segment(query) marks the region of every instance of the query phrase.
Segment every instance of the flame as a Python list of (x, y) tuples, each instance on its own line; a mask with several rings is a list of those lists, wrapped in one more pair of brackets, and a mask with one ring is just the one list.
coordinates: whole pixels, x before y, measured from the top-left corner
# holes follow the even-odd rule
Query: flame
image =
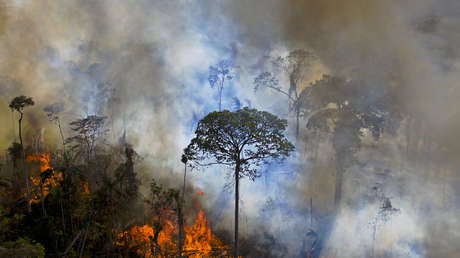
[(201, 196), (205, 193), (201, 190), (199, 189), (198, 189), (196, 193)]
[[(43, 191), (43, 198), (47, 196), (50, 192), (51, 188), (57, 186), (58, 182), (63, 181), (63, 176), (62, 172), (56, 172), (53, 167), (49, 165), (50, 159), (50, 153), (40, 153), (42, 154), (28, 155), (26, 158), (27, 162), (31, 163), (32, 162), (39, 162), (40, 166), (40, 174), (48, 170), (51, 170), (51, 175), (49, 178), (45, 179), (42, 185), (42, 190), (40, 190), (40, 186), (41, 178), (40, 176), (30, 176), (31, 188), (31, 198), (30, 202), (35, 203), (39, 202), (41, 198), (41, 191)], [(82, 184), (82, 193), (89, 196), (90, 192), (88, 186), (88, 182), (84, 181)]]
[(202, 210), (200, 210), (197, 215), (195, 222), (192, 227), (186, 227), (185, 230), (186, 234), (184, 244), (184, 252), (189, 252), (191, 253), (198, 252), (188, 257), (200, 257), (207, 256), (211, 255), (214, 249), (230, 249), (222, 243), (222, 241), (212, 234), (210, 224)]
[[(193, 226), (184, 226), (185, 236), (183, 247), (183, 255), (191, 258), (206, 257), (217, 255), (225, 255), (229, 253), (230, 248), (214, 235), (211, 230), (210, 224), (202, 210), (199, 210)], [(147, 225), (141, 226), (134, 226), (130, 229), (118, 235), (117, 245), (128, 247), (132, 250), (135, 249), (138, 254), (147, 257), (155, 257), (155, 244), (153, 240), (155, 233), (154, 227)], [(159, 257), (169, 257), (177, 255), (178, 225), (167, 219), (165, 224), (158, 235), (158, 249), (156, 255)]]
[[(58, 181), (62, 181), (62, 173), (60, 172), (56, 174), (53, 168), (49, 165), (50, 157), (50, 153), (41, 153), (43, 154), (29, 155), (26, 157), (27, 162), (40, 162), (40, 174), (48, 170), (52, 170), (52, 175), (44, 181), (42, 185), (43, 197), (46, 197), (49, 193), (51, 188), (57, 185)], [(41, 179), (40, 176), (30, 176), (30, 181), (32, 184), (31, 198), (30, 203), (36, 203), (40, 201), (41, 193), (40, 188), (40, 183)]]

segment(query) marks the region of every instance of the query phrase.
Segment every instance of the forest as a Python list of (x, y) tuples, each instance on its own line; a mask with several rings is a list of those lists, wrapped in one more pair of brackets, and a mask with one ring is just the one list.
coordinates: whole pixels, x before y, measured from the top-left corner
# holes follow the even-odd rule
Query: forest
[(460, 127), (458, 72), (458, 2), (449, 0), (442, 4), (430, 0), (398, 2), (353, 0), (346, 3), (338, 0), (314, 1), (171, 1), (155, 0), (55, 2), (41, 1), (0, 1), (0, 112), (0, 231), (0, 257), (305, 257), (309, 258), (370, 257), (458, 257), (460, 236), (460, 187), (458, 131)]

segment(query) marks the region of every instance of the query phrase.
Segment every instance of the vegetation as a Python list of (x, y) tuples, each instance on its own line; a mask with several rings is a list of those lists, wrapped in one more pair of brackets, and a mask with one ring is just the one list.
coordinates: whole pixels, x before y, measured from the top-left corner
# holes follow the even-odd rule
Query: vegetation
[(26, 188), (27, 200), (27, 205), (28, 211), (30, 214), (31, 210), (30, 199), (30, 194), (28, 174), (27, 168), (25, 160), (25, 154), (22, 135), (22, 122), (24, 114), (23, 110), (24, 110), (25, 107), (34, 105), (34, 100), (33, 102), (32, 98), (28, 97), (22, 95), (17, 97), (12, 100), (9, 106), (11, 110), (13, 110), (17, 111), (20, 115), (20, 117), (18, 121), (19, 125), (19, 133), (18, 131), (20, 141), (21, 155), (22, 165), (23, 169)]
[[(288, 121), (268, 112), (241, 106), (240, 100), (234, 96), (234, 111), (222, 110), (222, 96), (225, 82), (233, 79), (234, 68), (230, 60), (224, 60), (209, 68), (208, 83), (217, 88), (219, 97), (218, 111), (211, 112), (199, 120), (194, 137), (183, 151), (180, 161), (184, 164), (183, 181), (175, 188), (161, 181), (154, 172), (143, 186), (135, 167), (142, 159), (126, 140), (126, 124), (117, 144), (109, 143), (107, 136), (109, 118), (101, 114), (86, 115), (65, 124), (65, 105), (58, 103), (47, 105), (43, 110), (59, 135), (61, 143), (57, 149), (46, 152), (23, 139), (23, 128), (25, 116), (24, 109), (35, 104), (32, 98), (24, 96), (15, 97), (8, 106), (19, 116), (18, 125), (19, 142), (12, 142), (0, 167), (0, 256), (124, 257), (195, 257), (228, 255), (261, 257), (282, 256), (289, 250), (270, 233), (262, 230), (263, 237), (252, 235), (239, 236), (240, 179), (247, 178), (253, 181), (268, 171), (263, 169), (263, 165), (287, 158), (294, 150), (294, 145), (285, 137)], [(358, 163), (356, 156), (363, 144), (363, 139), (368, 135), (378, 141), (384, 132), (394, 136), (403, 119), (402, 108), (394, 105), (391, 86), (382, 90), (375, 85), (338, 76), (324, 74), (320, 79), (306, 86), (303, 79), (311, 64), (317, 57), (307, 50), (294, 50), (286, 56), (275, 58), (273, 71), (259, 73), (254, 79), (254, 90), (266, 88), (282, 95), (295, 119), (295, 137), (297, 146), (303, 143), (311, 148), (325, 135), (333, 150), (329, 159), (335, 167), (335, 185), (329, 190), (334, 192), (334, 212), (325, 216), (335, 217), (342, 202), (342, 189), (346, 171)], [(202, 166), (207, 167), (213, 165), (231, 168), (229, 185), (234, 184), (235, 193), (233, 251), (229, 244), (233, 241), (227, 231), (220, 232), (217, 238), (212, 232), (202, 209), (189, 207), (190, 189), (187, 185), (187, 169)], [(330, 228), (330, 223), (324, 223), (313, 231), (313, 202), (310, 196), (310, 229), (305, 236), (302, 256), (312, 257), (321, 252), (321, 243)], [(396, 212), (389, 199), (382, 199), (381, 211), (373, 222), (373, 239), (377, 233), (377, 226), (385, 215)], [(270, 197), (262, 219), (268, 219), (280, 202)], [(186, 224), (194, 214), (196, 218), (193, 227)], [(409, 126), (415, 126), (413, 120), (407, 119)], [(300, 139), (309, 133), (314, 136)], [(305, 130), (300, 131), (302, 120)], [(239, 245), (242, 236), (245, 242)], [(278, 250), (267, 250), (274, 246)]]
[(375, 139), (379, 138), (384, 130), (392, 134), (396, 133), (401, 116), (398, 111), (390, 102), (392, 97), (388, 93), (384, 93), (377, 104), (368, 102), (367, 97), (373, 97), (364, 95), (370, 93), (367, 91), (363, 91), (362, 82), (347, 81), (343, 78), (329, 75), (324, 75), (321, 79), (314, 82), (311, 86), (306, 88), (300, 93), (301, 107), (308, 116), (307, 123), (308, 129), (326, 132), (332, 135), (332, 141), (335, 152), (336, 172), (335, 196), (334, 200), (336, 208), (340, 205), (342, 193), (343, 175), (348, 168), (355, 164), (355, 154), (359, 151), (364, 129), (369, 130)]
[(278, 56), (273, 62), (276, 68), (287, 75), (289, 79), (289, 87), (285, 87), (279, 85), (279, 80), (269, 72), (263, 72), (254, 78), (254, 90), (256, 91), (264, 87), (268, 88), (283, 95), (288, 98), (289, 110), (293, 112), (295, 116), (295, 132), (296, 140), (298, 140), (300, 129), (300, 119), (302, 111), (302, 98), (300, 97), (301, 85), (303, 79), (309, 66), (317, 58), (312, 52), (302, 49), (298, 49), (291, 52), (286, 56)]
[[(129, 250), (123, 250), (115, 244), (117, 234), (130, 225), (132, 211), (142, 206), (142, 200), (138, 194), (139, 183), (133, 168), (139, 157), (130, 145), (110, 146), (104, 143), (104, 134), (107, 130), (104, 125), (104, 117), (90, 116), (69, 123), (76, 134), (63, 141), (63, 150), (56, 150), (49, 153), (43, 153), (36, 149), (26, 147), (21, 131), (25, 107), (35, 104), (32, 99), (21, 95), (11, 101), (10, 108), (19, 113), (19, 135), (20, 143), (13, 142), (8, 149), (9, 156), (1, 167), (0, 204), (0, 256), (27, 257), (62, 256), (92, 256), (96, 255), (113, 256), (125, 256)], [(63, 110), (54, 104), (44, 109), (52, 122), (56, 122), (63, 140), (59, 112)], [(27, 183), (23, 188), (18, 182), (23, 180)], [(25, 172), (21, 178), (18, 173), (22, 168)], [(17, 160), (22, 160), (22, 166), (18, 166)], [(70, 144), (71, 148), (64, 148), (65, 144)]]
[(233, 77), (233, 73), (232, 75), (233, 69), (232, 64), (230, 60), (222, 60), (214, 66), (210, 66), (209, 68), (209, 72), (208, 81), (212, 89), (213, 88), (217, 85), (218, 90), (219, 100), (218, 105), (219, 109), (217, 110), (221, 111), (222, 109), (222, 95), (225, 81), (227, 80), (231, 80)]
[[(73, 135), (64, 138), (60, 115), (64, 107), (56, 104), (46, 106), (44, 110), (50, 121), (56, 124), (62, 141), (62, 148), (48, 153), (36, 148), (28, 148), (22, 139), (23, 108), (34, 104), (31, 98), (20, 96), (12, 101), (10, 107), (20, 113), (19, 126), (20, 143), (13, 142), (9, 148), (7, 163), (1, 166), (0, 197), (0, 254), (4, 255), (41, 257), (48, 256), (90, 256), (121, 257), (147, 255), (163, 257), (197, 255), (195, 248), (205, 248), (207, 253), (214, 252), (228, 252), (228, 248), (210, 233), (201, 210), (197, 227), (185, 226), (184, 211), (187, 166), (191, 162), (198, 163), (211, 152), (220, 164), (234, 165), (236, 188), (236, 223), (235, 254), (238, 254), (238, 193), (239, 178), (246, 177), (255, 180), (260, 174), (257, 167), (271, 159), (283, 159), (295, 148), (283, 135), (287, 122), (267, 112), (246, 108), (234, 112), (224, 111), (211, 113), (199, 123), (196, 137), (186, 150), (181, 160), (185, 165), (183, 189), (167, 188), (152, 178), (149, 197), (145, 197), (139, 193), (139, 181), (135, 172), (135, 165), (140, 159), (132, 147), (123, 141), (118, 145), (109, 145), (105, 139), (107, 130), (104, 116), (92, 115), (72, 121), (69, 125)], [(139, 226), (146, 219), (134, 215), (136, 210), (147, 215), (149, 219), (144, 228)], [(147, 242), (132, 234), (143, 235), (142, 229), (151, 229), (151, 235), (147, 234)], [(209, 234), (209, 244), (198, 244), (204, 240), (200, 234)], [(223, 137), (231, 137), (233, 142), (222, 142)], [(22, 178), (17, 171), (22, 169), (26, 172)], [(19, 180), (26, 181), (26, 187), (21, 187)], [(169, 243), (165, 244), (165, 237), (170, 234)], [(189, 234), (196, 235), (197, 240), (191, 239)], [(173, 233), (176, 224), (179, 233)], [(19, 167), (18, 160), (23, 161)]]
[[(193, 160), (201, 165), (218, 164), (229, 166), (233, 168), (234, 172), (233, 176), (235, 184), (235, 206), (234, 257), (238, 257), (238, 224), (239, 206), (239, 180), (244, 177), (254, 180), (260, 176), (260, 172), (257, 168), (261, 163), (266, 162), (271, 159), (282, 159), (286, 157), (294, 150), (294, 146), (285, 138), (284, 133), (288, 122), (279, 118), (267, 112), (259, 111), (255, 109), (244, 108), (234, 112), (226, 110), (219, 112), (212, 112), (199, 121), (195, 137), (184, 151), (185, 154), (189, 160)], [(210, 161), (212, 163), (201, 163)]]

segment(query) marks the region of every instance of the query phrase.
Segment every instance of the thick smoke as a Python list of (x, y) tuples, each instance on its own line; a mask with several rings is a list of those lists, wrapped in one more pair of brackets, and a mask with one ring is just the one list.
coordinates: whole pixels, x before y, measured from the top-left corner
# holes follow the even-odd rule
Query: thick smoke
[[(42, 111), (45, 105), (64, 102), (63, 123), (94, 114), (108, 116), (109, 140), (117, 142), (125, 130), (127, 139), (144, 158), (144, 174), (166, 177), (178, 185), (182, 167), (179, 156), (193, 134), (197, 120), (217, 107), (217, 91), (209, 86), (207, 79), (208, 67), (224, 59), (232, 60), (237, 76), (225, 85), (223, 107), (229, 109), (246, 105), (272, 112), (289, 119), (292, 139), (294, 129), (287, 103), (272, 91), (253, 92), (253, 77), (269, 67), (269, 59), (298, 48), (311, 49), (319, 58), (310, 68), (301, 87), (327, 73), (365, 82), (375, 91), (391, 91), (394, 105), (409, 117), (423, 122), (416, 124), (404, 118), (396, 135), (385, 134), (378, 142), (366, 138), (357, 156), (358, 163), (348, 169), (344, 183), (344, 204), (332, 224), (328, 222), (333, 211), (335, 169), (334, 152), (327, 135), (323, 135), (317, 146), (318, 157), (314, 162), (308, 158), (309, 141), (298, 144), (298, 154), (286, 164), (263, 168), (270, 175), (255, 182), (242, 181), (242, 234), (263, 236), (263, 231), (269, 232), (288, 248), (291, 255), (296, 255), (310, 226), (323, 237), (323, 252), (338, 257), (361, 257), (374, 254), (398, 257), (454, 257), (458, 251), (460, 224), (456, 218), (460, 208), (458, 162), (460, 143), (456, 141), (458, 129), (458, 71), (460, 4), (453, 0), (439, 2), (434, 0), (380, 1), (353, 0), (263, 1), (83, 1), (45, 1), (17, 0), (1, 2), (0, 7), (0, 108), (0, 149), (6, 149), (14, 138), (17, 125), (6, 105), (15, 96), (23, 94), (34, 97), (37, 106), (26, 111), (25, 134), (28, 142), (39, 136), (50, 148), (59, 144), (56, 130)], [(227, 181), (220, 167), (189, 173), (192, 184), (204, 191), (203, 204), (221, 228), (230, 229), (233, 222), (231, 192), (221, 190)], [(379, 223), (374, 237), (373, 226), (382, 203), (382, 196), (390, 198), (397, 212), (388, 222)], [(310, 221), (310, 199), (313, 204), (314, 219)], [(304, 134), (306, 121), (302, 120), (301, 128)], [(364, 85), (360, 90), (365, 93), (370, 89)], [(68, 127), (64, 127), (66, 136), (71, 133)]]

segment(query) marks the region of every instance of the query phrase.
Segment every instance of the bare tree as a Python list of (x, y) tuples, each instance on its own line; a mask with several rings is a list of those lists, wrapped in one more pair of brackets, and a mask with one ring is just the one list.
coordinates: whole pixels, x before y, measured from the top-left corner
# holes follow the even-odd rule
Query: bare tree
[[(378, 227), (382, 226), (383, 225), (392, 219), (392, 217), (400, 213), (400, 209), (395, 208), (392, 206), (391, 199), (387, 197), (381, 193), (377, 192), (378, 198), (380, 202), (380, 206), (378, 212), (374, 218), (373, 218), (369, 224), (372, 228), (372, 239), (371, 256), (369, 257), (374, 257), (375, 243), (377, 232)], [(375, 187), (376, 191), (381, 189), (378, 189)]]
[(58, 127), (62, 142), (64, 150), (65, 152), (65, 144), (66, 144), (61, 125), (60, 117), (60, 113), (63, 111), (64, 107), (62, 103), (53, 103), (55, 104), (48, 105), (42, 110), (45, 112), (46, 112), (48, 117), (50, 121), (56, 123), (56, 124)]
[(108, 130), (104, 129), (105, 117), (92, 115), (85, 118), (76, 120), (70, 123), (72, 127), (71, 129), (77, 133), (77, 135), (69, 138), (65, 141), (70, 142), (74, 142), (78, 144), (72, 147), (76, 148), (80, 148), (80, 153), (83, 152), (86, 156), (87, 162), (89, 162), (93, 154), (96, 143), (100, 136), (104, 136), (102, 135)]
[(219, 101), (219, 111), (221, 111), (222, 103), (222, 94), (224, 86), (225, 80), (230, 80), (233, 78), (232, 71), (232, 62), (229, 60), (222, 60), (214, 66), (209, 66), (209, 71), (208, 82), (213, 89), (216, 85), (218, 87)]
[(299, 49), (291, 52), (285, 57), (278, 56), (273, 62), (273, 64), (289, 76), (289, 87), (287, 90), (285, 87), (279, 86), (279, 80), (269, 72), (263, 72), (254, 79), (254, 88), (256, 91), (261, 88), (266, 87), (288, 97), (289, 106), (289, 110), (295, 113), (294, 114), (296, 119), (296, 129), (295, 133), (297, 141), (300, 129), (299, 125), (301, 114), (301, 109), (302, 105), (300, 95), (300, 83), (304, 77), (306, 69), (317, 57), (312, 52)]

